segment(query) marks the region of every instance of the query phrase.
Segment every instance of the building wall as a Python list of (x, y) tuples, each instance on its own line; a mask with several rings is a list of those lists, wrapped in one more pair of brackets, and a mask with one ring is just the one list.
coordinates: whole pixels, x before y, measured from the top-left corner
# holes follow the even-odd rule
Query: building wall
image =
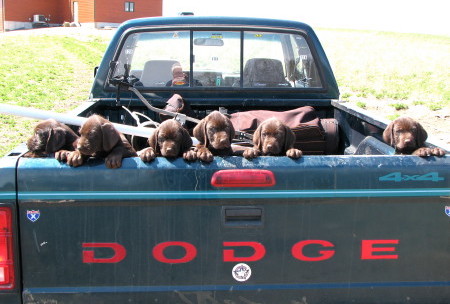
[(3, 4), (3, 0), (0, 0), (0, 33), (3, 32), (4, 32), (4, 15)]
[[(117, 25), (127, 20), (141, 17), (162, 16), (162, 0), (131, 0), (127, 2), (134, 2), (134, 12), (125, 12), (125, 0), (0, 0), (3, 5), (3, 10), (0, 6), (0, 30), (12, 30), (22, 28), (31, 28), (31, 19), (34, 14), (44, 15), (48, 18), (50, 16), (50, 24), (54, 25), (74, 21), (74, 2), (78, 2), (78, 21), (84, 26), (98, 26), (107, 24), (112, 25)], [(2, 20), (1, 11), (3, 11), (4, 20)]]
[(14, 0), (4, 0), (4, 7), (5, 21), (22, 22), (30, 22), (30, 18), (35, 14), (45, 15), (47, 18), (50, 14), (50, 23), (62, 23), (64, 19), (61, 13), (62, 6), (60, 4), (61, 0), (22, 0), (18, 3), (20, 1)]
[(73, 11), (74, 7), (73, 3), (78, 1), (78, 6), (79, 10), (78, 12), (79, 20), (77, 20), (81, 23), (93, 23), (95, 20), (95, 14), (94, 16), (95, 8), (95, 2), (98, 0), (71, 0), (70, 3), (71, 16), (71, 20), (69, 21), (73, 22), (74, 13)]
[(162, 0), (130, 0), (127, 2), (134, 2), (134, 12), (125, 12), (125, 0), (95, 0), (95, 22), (121, 23), (130, 19), (145, 17), (160, 16), (162, 15)]

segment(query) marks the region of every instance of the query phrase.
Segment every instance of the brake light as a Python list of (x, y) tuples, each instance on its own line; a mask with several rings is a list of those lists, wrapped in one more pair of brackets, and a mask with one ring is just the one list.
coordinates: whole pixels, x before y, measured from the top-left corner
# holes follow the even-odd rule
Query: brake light
[(12, 219), (11, 209), (7, 207), (0, 207), (0, 289), (13, 289), (14, 287), (15, 276), (13, 254), (13, 248)]
[(251, 169), (237, 169), (235, 170), (221, 170), (214, 173), (211, 180), (211, 185), (215, 187), (270, 187), (275, 185), (276, 183), (275, 177), (272, 171), (267, 170)]

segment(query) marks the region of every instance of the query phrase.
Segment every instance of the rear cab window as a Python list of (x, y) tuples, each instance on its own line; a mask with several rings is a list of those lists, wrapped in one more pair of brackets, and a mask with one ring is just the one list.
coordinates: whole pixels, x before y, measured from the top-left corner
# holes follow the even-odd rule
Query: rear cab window
[(225, 30), (221, 29), (209, 30), (189, 30), (141, 31), (128, 34), (117, 53), (111, 77), (118, 77), (127, 73), (134, 79), (134, 86), (142, 89), (153, 88), (183, 87), (188, 88), (210, 87), (233, 88), (273, 88), (286, 90), (312, 88), (322, 88), (322, 82), (311, 51), (305, 37), (300, 33), (265, 31)]

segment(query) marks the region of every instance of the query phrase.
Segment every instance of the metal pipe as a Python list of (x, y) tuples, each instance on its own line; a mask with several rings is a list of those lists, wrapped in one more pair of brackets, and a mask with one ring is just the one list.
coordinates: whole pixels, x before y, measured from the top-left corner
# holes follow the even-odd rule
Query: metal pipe
[[(78, 116), (37, 109), (18, 106), (0, 103), (0, 113), (43, 120), (52, 118), (62, 123), (77, 126), (81, 126), (88, 118)], [(154, 128), (140, 127), (136, 127), (117, 123), (113, 123), (114, 127), (120, 132), (125, 134), (137, 136), (147, 138), (154, 132)]]

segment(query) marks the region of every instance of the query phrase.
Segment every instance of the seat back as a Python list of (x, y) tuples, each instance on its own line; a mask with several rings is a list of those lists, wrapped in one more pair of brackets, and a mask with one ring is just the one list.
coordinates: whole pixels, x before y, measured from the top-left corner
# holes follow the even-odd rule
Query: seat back
[(174, 64), (181, 64), (175, 60), (150, 60), (145, 63), (140, 81), (143, 83), (143, 86), (154, 87), (158, 87), (165, 86), (168, 81), (172, 80), (172, 68)]
[(244, 79), (243, 83), (244, 87), (290, 87), (290, 84), (286, 80), (284, 76), (282, 61), (276, 59), (262, 58), (252, 58), (247, 61), (245, 65), (243, 75)]

